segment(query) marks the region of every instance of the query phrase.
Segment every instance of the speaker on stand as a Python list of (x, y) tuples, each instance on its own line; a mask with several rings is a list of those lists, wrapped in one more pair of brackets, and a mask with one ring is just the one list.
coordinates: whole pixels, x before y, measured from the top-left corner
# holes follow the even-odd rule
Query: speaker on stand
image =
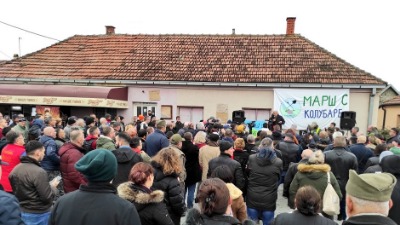
[(340, 123), (340, 129), (345, 130), (351, 130), (356, 124), (356, 112), (352, 111), (343, 111), (341, 112)]
[(232, 112), (232, 122), (237, 123), (235, 124), (240, 124), (244, 122), (246, 120), (245, 116), (245, 112), (242, 110), (237, 110)]

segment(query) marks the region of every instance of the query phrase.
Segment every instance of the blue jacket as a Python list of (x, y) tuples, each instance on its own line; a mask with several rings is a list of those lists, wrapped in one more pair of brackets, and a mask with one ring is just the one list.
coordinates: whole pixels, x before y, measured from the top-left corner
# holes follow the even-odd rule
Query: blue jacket
[(54, 139), (48, 136), (42, 135), (39, 140), (44, 146), (45, 148), (45, 155), (41, 163), (41, 166), (44, 170), (49, 171), (59, 171), (60, 169), (60, 158), (57, 153), (58, 153), (58, 150), (57, 145)]
[(0, 208), (0, 224), (15, 225), (24, 225), (24, 223), (21, 218), (21, 214), (20, 207), (18, 201), (14, 195), (12, 195), (0, 190), (0, 201), (2, 206)]
[(374, 156), (374, 153), (362, 143), (358, 143), (351, 146), (350, 147), (350, 152), (351, 152), (356, 156), (358, 163), (358, 173), (360, 174), (364, 172), (366, 163), (367, 163), (368, 159)]
[(163, 132), (159, 130), (155, 130), (155, 132), (149, 135), (146, 140), (146, 148), (147, 154), (151, 157), (157, 154), (161, 149), (169, 146), (169, 140), (168, 140)]

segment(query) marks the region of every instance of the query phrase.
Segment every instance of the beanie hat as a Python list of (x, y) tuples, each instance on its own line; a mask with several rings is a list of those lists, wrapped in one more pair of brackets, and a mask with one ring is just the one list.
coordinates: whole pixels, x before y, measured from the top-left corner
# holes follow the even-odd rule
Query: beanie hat
[(220, 152), (223, 152), (230, 149), (230, 147), (231, 149), (233, 145), (229, 142), (227, 141), (220, 141), (219, 144)]
[(349, 178), (348, 182), (346, 186), (346, 192), (352, 196), (362, 199), (377, 202), (382, 202), (389, 201), (391, 197), (392, 192), (397, 180), (392, 174), (386, 173), (371, 173), (358, 175), (354, 170), (349, 170)]
[(75, 165), (75, 169), (84, 175), (89, 181), (100, 182), (108, 182), (112, 180), (117, 174), (117, 162), (116, 158), (112, 152), (108, 150), (102, 149), (98, 149), (91, 151), (82, 157)]
[(182, 138), (180, 134), (175, 134), (171, 136), (170, 141), (172, 145), (176, 145), (180, 143), (181, 141), (182, 143)]
[(143, 115), (139, 115), (138, 118), (139, 121), (144, 121), (144, 116)]

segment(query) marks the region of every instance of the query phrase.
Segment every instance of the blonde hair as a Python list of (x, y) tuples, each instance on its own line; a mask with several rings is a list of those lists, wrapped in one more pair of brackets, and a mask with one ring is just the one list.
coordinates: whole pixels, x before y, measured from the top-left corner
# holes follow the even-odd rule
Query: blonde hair
[(243, 138), (237, 138), (234, 142), (234, 148), (237, 149), (244, 149), (245, 147), (245, 143)]
[(315, 152), (309, 157), (308, 162), (308, 163), (313, 164), (323, 164), (325, 160), (324, 153), (320, 150), (319, 150)]
[(365, 143), (366, 141), (366, 136), (362, 135), (361, 135), (357, 137), (357, 143)]
[(195, 136), (193, 141), (195, 144), (199, 144), (206, 143), (206, 133), (202, 131), (199, 131)]
[(160, 150), (151, 160), (159, 164), (162, 168), (163, 172), (165, 175), (169, 175), (174, 173), (179, 175), (182, 171), (181, 164), (179, 160), (179, 157), (175, 150), (170, 147), (168, 147)]
[(125, 131), (127, 131), (132, 128), (133, 128), (135, 127), (131, 124), (130, 124), (125, 127)]

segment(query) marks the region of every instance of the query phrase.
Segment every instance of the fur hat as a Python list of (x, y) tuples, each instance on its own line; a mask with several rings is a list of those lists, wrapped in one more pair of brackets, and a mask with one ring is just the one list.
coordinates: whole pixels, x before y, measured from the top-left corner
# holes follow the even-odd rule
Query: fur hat
[(98, 149), (91, 151), (82, 157), (75, 165), (75, 169), (83, 174), (89, 181), (100, 182), (108, 182), (112, 180), (117, 174), (117, 162), (116, 158), (112, 152), (108, 150), (102, 149)]

